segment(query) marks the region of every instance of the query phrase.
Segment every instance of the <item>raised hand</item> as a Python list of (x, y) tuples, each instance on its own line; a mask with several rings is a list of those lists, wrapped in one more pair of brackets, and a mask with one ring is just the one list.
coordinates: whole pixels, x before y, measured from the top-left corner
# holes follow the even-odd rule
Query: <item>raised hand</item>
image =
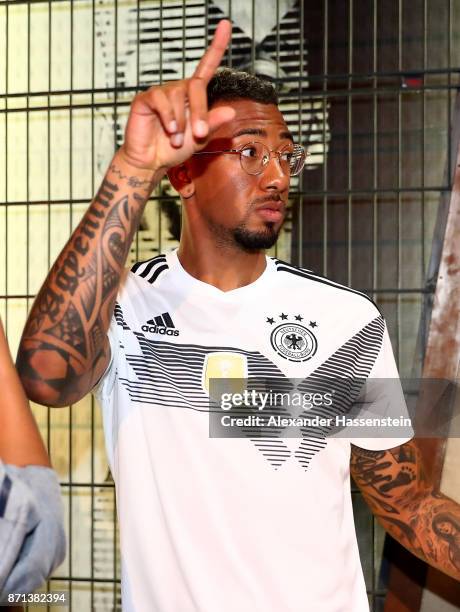
[(187, 159), (195, 152), (203, 148), (209, 136), (222, 125), (234, 118), (234, 111), (231, 107), (221, 106), (208, 111), (206, 88), (219, 65), (231, 38), (231, 22), (223, 19), (218, 26), (211, 44), (203, 56), (191, 78), (152, 87), (146, 91), (136, 95), (132, 103), (125, 133), (125, 140), (119, 152), (129, 164), (140, 169), (154, 170), (167, 169)]
[(110, 348), (107, 335), (121, 278), (132, 240), (151, 191), (169, 168), (179, 164), (204, 147), (209, 136), (219, 127), (234, 117), (234, 109), (220, 105), (208, 112), (206, 87), (219, 65), (231, 37), (231, 23), (223, 19), (219, 24), (212, 42), (191, 78), (152, 88), (136, 96), (133, 100), (127, 124), (124, 143), (114, 156), (99, 191), (51, 269), (34, 303), (22, 337), (17, 363), (23, 384), (29, 397), (37, 402), (60, 406), (77, 401), (87, 393), (101, 377), (110, 359)]

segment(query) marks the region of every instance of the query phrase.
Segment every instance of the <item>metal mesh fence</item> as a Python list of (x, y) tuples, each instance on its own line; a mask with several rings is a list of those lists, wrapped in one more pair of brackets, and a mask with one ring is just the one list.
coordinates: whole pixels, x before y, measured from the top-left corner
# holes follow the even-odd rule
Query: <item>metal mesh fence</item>
[[(292, 184), (290, 213), (274, 254), (370, 293), (386, 316), (402, 376), (409, 376), (420, 363), (424, 343), (417, 345), (420, 320), (434, 287), (426, 275), (439, 202), (450, 192), (451, 113), (457, 85), (460, 48), (458, 39), (459, 5), (455, 0), (385, 0), (263, 0), (0, 0), (0, 312), (15, 353), (28, 309), (49, 268), (89, 203), (116, 147), (120, 145), (131, 97), (138, 88), (190, 75), (221, 17), (228, 16), (234, 21), (233, 43), (223, 62), (273, 78), (280, 90), (280, 106), (293, 133), (311, 152), (304, 174)], [(114, 491), (104, 452), (100, 413), (90, 397), (71, 407), (58, 410), (33, 407), (62, 483), (69, 545), (67, 559), (46, 588), (69, 590), (74, 610), (111, 610), (120, 608), (119, 579), (120, 575)], [(180, 207), (175, 193), (166, 181), (153, 193), (130, 253), (130, 260), (145, 259), (176, 246), (180, 224)], [(357, 491), (353, 492), (360, 552), (372, 611), (383, 610), (385, 588), (379, 577), (384, 538)]]

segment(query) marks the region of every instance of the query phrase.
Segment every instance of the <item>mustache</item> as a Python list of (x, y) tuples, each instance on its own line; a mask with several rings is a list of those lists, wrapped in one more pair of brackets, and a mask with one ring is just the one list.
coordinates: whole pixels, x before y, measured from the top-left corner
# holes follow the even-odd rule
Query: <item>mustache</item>
[(259, 204), (263, 204), (267, 202), (280, 202), (286, 205), (286, 203), (280, 194), (271, 194), (271, 195), (260, 197), (252, 201), (252, 206), (256, 206)]

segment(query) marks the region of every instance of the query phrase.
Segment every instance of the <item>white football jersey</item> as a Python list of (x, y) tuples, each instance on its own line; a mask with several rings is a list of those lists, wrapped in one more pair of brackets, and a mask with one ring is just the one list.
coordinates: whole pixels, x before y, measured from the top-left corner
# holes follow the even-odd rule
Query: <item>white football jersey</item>
[[(326, 425), (315, 438), (307, 425), (280, 426), (240, 427), (239, 435), (213, 435), (215, 420), (234, 413), (210, 403), (209, 388), (214, 379), (234, 379), (236, 393), (239, 379), (274, 380), (278, 388), (306, 390), (309, 380), (331, 379), (332, 388), (342, 379), (399, 378), (383, 317), (369, 297), (303, 269), (268, 257), (265, 272), (253, 283), (226, 293), (193, 277), (183, 269), (175, 251), (135, 265), (123, 280), (109, 333), (112, 352), (111, 364), (95, 391), (103, 410), (107, 453), (116, 485), (121, 547), (123, 609), (128, 612), (363, 612), (369, 609), (354, 527), (349, 478), (350, 441), (375, 451), (404, 443), (411, 436), (359, 435), (343, 438), (343, 428), (334, 434)], [(315, 408), (317, 416), (334, 418), (347, 412), (340, 389), (332, 389), (338, 401)], [(296, 407), (296, 419), (312, 414), (310, 407)], [(260, 404), (254, 412), (264, 417)]]

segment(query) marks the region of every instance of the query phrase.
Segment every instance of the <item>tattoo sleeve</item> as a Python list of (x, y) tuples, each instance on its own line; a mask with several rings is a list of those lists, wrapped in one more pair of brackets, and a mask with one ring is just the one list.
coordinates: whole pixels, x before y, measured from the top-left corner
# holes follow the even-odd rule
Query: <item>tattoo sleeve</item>
[(107, 334), (121, 277), (133, 237), (138, 225), (149, 194), (157, 180), (146, 171), (135, 172), (116, 155), (92, 203), (51, 269), (33, 305), (22, 336), (17, 359), (17, 367), (28, 396), (35, 401), (56, 406), (66, 405), (80, 399), (94, 386), (108, 364), (110, 353)]
[(444, 495), (435, 491), (426, 480), (423, 470), (422, 460), (416, 441), (411, 441), (405, 444), (390, 450), (382, 451), (370, 451), (356, 447), (352, 447), (351, 464), (351, 473), (371, 509), (387, 531), (414, 554), (430, 564), (460, 581), (460, 505)]

